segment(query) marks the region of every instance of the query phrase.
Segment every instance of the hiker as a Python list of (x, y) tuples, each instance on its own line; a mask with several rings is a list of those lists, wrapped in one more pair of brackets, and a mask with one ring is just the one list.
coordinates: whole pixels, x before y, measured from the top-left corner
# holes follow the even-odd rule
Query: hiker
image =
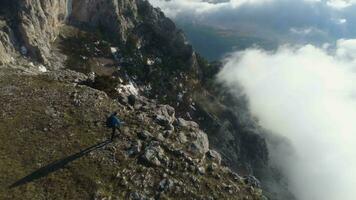
[(120, 120), (117, 116), (117, 112), (113, 112), (115, 113), (111, 114), (109, 118), (107, 118), (107, 122), (106, 123), (108, 128), (112, 128), (112, 132), (111, 139), (112, 142), (116, 134), (116, 129), (119, 129), (120, 132), (120, 127), (125, 123), (121, 121)]

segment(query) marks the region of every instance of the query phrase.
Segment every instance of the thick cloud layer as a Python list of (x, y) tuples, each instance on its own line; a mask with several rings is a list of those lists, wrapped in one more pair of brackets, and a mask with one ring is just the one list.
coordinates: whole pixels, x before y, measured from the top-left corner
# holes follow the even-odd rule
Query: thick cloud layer
[(356, 193), (355, 187), (356, 183), (356, 76), (356, 40), (339, 40), (335, 49), (324, 49), (309, 45), (298, 47), (284, 46), (274, 52), (267, 52), (257, 49), (251, 49), (233, 54), (229, 58), (224, 68), (219, 75), (220, 80), (231, 88), (232, 92), (240, 93), (239, 86), (243, 88), (250, 101), (251, 110), (260, 120), (262, 126), (284, 137), (288, 138), (295, 151), (291, 152), (285, 148), (286, 143), (270, 147), (272, 159), (281, 169), (289, 180), (290, 188), (299, 200), (351, 200), (355, 199)]

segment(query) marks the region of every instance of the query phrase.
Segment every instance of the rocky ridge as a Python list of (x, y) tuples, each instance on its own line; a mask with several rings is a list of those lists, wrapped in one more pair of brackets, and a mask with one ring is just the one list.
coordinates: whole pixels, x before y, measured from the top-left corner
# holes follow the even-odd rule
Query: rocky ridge
[[(82, 199), (244, 199), (261, 199), (262, 192), (256, 182), (251, 182), (249, 177), (243, 178), (221, 165), (221, 156), (210, 148), (206, 134), (200, 130), (196, 123), (176, 118), (174, 108), (139, 96), (134, 106), (113, 101), (107, 94), (80, 84), (89, 78), (82, 74), (69, 71), (55, 71), (38, 75), (26, 75), (15, 71), (2, 69), (0, 84), (2, 108), (1, 109), (0, 132), (3, 139), (1, 143), (1, 156), (3, 163), (0, 167), (2, 188), (0, 194), (1, 199), (33, 199), (34, 197)], [(106, 140), (110, 132), (104, 125), (105, 117), (112, 110), (117, 110), (120, 116), (127, 124), (122, 130), (118, 138), (112, 143)], [(124, 97), (129, 93), (119, 93)], [(58, 159), (55, 163), (47, 164)], [(69, 157), (62, 158), (64, 154)]]
[[(104, 139), (105, 133), (110, 132), (103, 127), (102, 120), (113, 110), (120, 110), (120, 114), (128, 124), (118, 142), (107, 144), (96, 151), (90, 151), (89, 156), (79, 160), (63, 174), (56, 172), (50, 175), (50, 179), (41, 177), (34, 179), (25, 178), (16, 181), (14, 177), (5, 176), (2, 183), (5, 189), (11, 182), (17, 186), (11, 193), (3, 189), (0, 194), (6, 199), (17, 199), (25, 190), (28, 200), (35, 195), (50, 198), (63, 198), (61, 189), (57, 191), (54, 185), (75, 188), (64, 194), (74, 198), (85, 199), (92, 198), (96, 199), (125, 198), (138, 199), (161, 198), (222, 199), (263, 199), (258, 181), (249, 176), (250, 172), (245, 173), (246, 177), (242, 178), (227, 168), (222, 166), (221, 162), (233, 167), (249, 165), (250, 157), (239, 159), (244, 155), (248, 155), (247, 149), (240, 151), (219, 149), (221, 140), (210, 133), (216, 131), (203, 122), (209, 119), (216, 123), (215, 113), (204, 108), (204, 102), (208, 96), (196, 95), (202, 92), (209, 93), (200, 82), (209, 65), (204, 65), (201, 60), (186, 41), (182, 32), (160, 11), (154, 8), (146, 1), (111, 0), (107, 1), (96, 0), (60, 1), (29, 0), (25, 1), (4, 1), (0, 6), (0, 40), (1, 88), (3, 95), (1, 101), (7, 105), (1, 110), (3, 118), (0, 122), (3, 134), (22, 137), (36, 144), (40, 141), (49, 141), (40, 149), (33, 149), (31, 145), (15, 137), (9, 138), (10, 143), (3, 144), (2, 156), (7, 164), (1, 168), (2, 174), (16, 174), (18, 178), (66, 154), (71, 155), (79, 145), (82, 149)], [(89, 170), (77, 176), (79, 168), (91, 169), (91, 164), (97, 168), (103, 168), (108, 172), (95, 173)], [(212, 138), (213, 146), (224, 153), (222, 157), (215, 151), (209, 149), (208, 137)], [(266, 154), (249, 153), (259, 162), (266, 159)], [(33, 104), (38, 105), (33, 109), (29, 109), (29, 114), (21, 117), (21, 112)], [(235, 161), (226, 162), (230, 152), (232, 157), (237, 156)], [(14, 151), (21, 152), (14, 158), (9, 157)], [(29, 121), (20, 126), (16, 123), (23, 120)], [(19, 150), (12, 148), (20, 145), (25, 146)], [(46, 187), (42, 192), (35, 187)], [(250, 143), (256, 142), (256, 137), (252, 137)], [(259, 145), (263, 149), (265, 144), (263, 140)], [(36, 166), (30, 160), (39, 160)], [(22, 155), (30, 157), (24, 162)], [(37, 131), (50, 134), (38, 135)], [(30, 163), (26, 168), (21, 162)], [(53, 144), (60, 146), (51, 150)], [(8, 167), (14, 165), (18, 166), (10, 170)], [(20, 128), (14, 130), (9, 127), (15, 126)], [(244, 145), (240, 142), (236, 142), (236, 146)], [(62, 69), (69, 68), (80, 72)], [(208, 136), (203, 130), (210, 131)], [(61, 146), (62, 141), (68, 146)], [(79, 186), (73, 183), (80, 181)]]

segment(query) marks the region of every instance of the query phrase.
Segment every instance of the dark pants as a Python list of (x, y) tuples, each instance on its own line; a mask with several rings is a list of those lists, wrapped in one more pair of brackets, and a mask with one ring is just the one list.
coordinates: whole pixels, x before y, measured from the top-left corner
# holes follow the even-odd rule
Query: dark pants
[(111, 140), (113, 140), (116, 134), (116, 131), (118, 128), (120, 133), (120, 129), (117, 127), (113, 127), (112, 129)]

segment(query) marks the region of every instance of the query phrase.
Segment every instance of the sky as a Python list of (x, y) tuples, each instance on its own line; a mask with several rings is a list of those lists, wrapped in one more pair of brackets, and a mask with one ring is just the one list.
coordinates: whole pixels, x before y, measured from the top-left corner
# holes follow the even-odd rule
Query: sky
[[(170, 17), (176, 21), (184, 21), (207, 25), (221, 29), (232, 30), (228, 33), (238, 37), (252, 35), (257, 37), (278, 40), (278, 46), (273, 49), (267, 49), (262, 46), (251, 44), (241, 49), (229, 50), (223, 59), (224, 67), (216, 78), (228, 87), (233, 94), (240, 96), (242, 92), (248, 97), (250, 110), (259, 119), (262, 126), (276, 134), (287, 139), (289, 143), (269, 144), (271, 162), (278, 167), (287, 179), (291, 192), (300, 200), (354, 200), (356, 195), (356, 122), (356, 0), (234, 0), (210, 3), (199, 0), (173, 0), (169, 1), (151, 0), (154, 5), (159, 7)], [(217, 35), (213, 37), (225, 37)]]

